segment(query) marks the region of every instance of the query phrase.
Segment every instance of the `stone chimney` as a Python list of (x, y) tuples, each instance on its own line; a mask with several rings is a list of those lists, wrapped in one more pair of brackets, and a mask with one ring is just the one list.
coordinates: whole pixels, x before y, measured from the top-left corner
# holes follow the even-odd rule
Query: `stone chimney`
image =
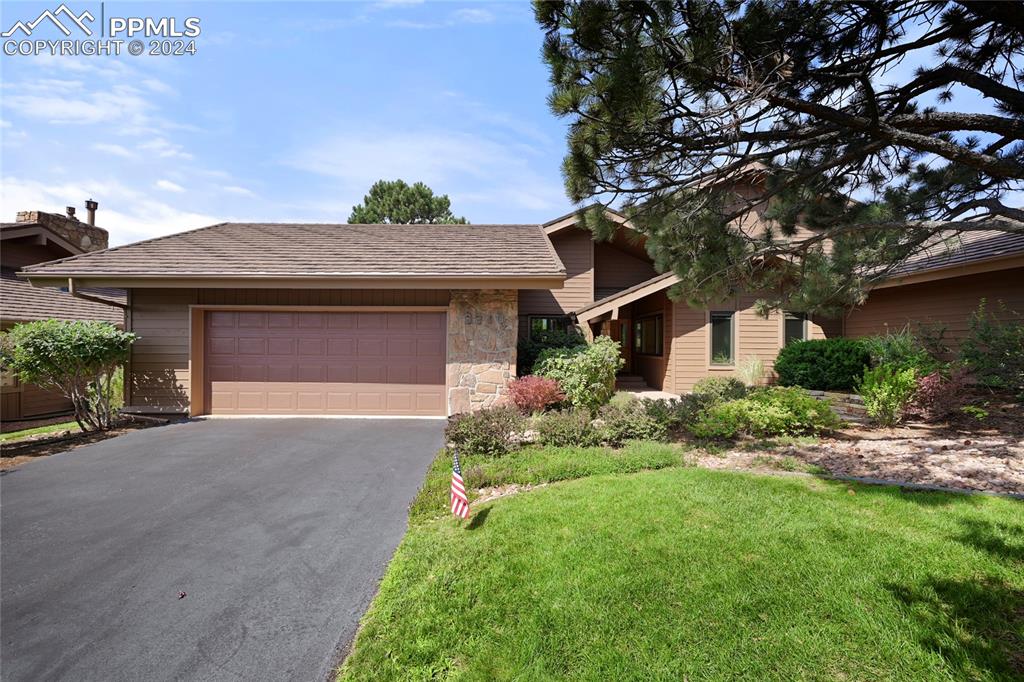
[(106, 249), (108, 245), (108, 231), (93, 224), (97, 205), (95, 201), (89, 200), (86, 205), (89, 212), (89, 224), (81, 222), (75, 217), (75, 207), (67, 207), (67, 216), (39, 211), (18, 211), (16, 218), (17, 223), (37, 223), (49, 229), (66, 241), (77, 246), (86, 252)]

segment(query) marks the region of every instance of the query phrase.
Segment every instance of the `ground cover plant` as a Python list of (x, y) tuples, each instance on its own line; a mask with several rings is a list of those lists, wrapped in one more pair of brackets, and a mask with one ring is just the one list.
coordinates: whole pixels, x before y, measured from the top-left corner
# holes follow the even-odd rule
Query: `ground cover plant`
[(468, 523), (447, 517), (414, 524), (398, 549), (340, 675), (339, 680), (480, 679), (835, 679), (980, 680), (1013, 679), (1023, 673), (1021, 615), (1024, 611), (1024, 526), (1019, 501), (843, 484), (812, 478), (785, 478), (687, 468), (670, 468), (652, 472), (604, 475), (549, 486), (478, 506)]

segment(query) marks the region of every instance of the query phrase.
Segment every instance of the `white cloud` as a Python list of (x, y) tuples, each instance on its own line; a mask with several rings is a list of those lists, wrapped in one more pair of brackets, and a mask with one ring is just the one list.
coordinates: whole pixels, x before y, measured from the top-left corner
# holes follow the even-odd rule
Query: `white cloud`
[(5, 86), (6, 94), (4, 100), (5, 108), (27, 118), (42, 120), (49, 123), (86, 124), (100, 124), (109, 125), (121, 123), (139, 124), (147, 120), (147, 114), (153, 107), (135, 87), (123, 85), (116, 85), (108, 89), (87, 90), (81, 81), (50, 79), (40, 79), (28, 87)]
[(131, 159), (136, 158), (136, 154), (122, 145), (109, 143), (96, 143), (91, 146), (95, 150), (107, 154), (127, 159)]
[(2, 119), (0, 119), (0, 129), (3, 129), (10, 128), (12, 125), (9, 121)]
[(145, 143), (139, 145), (138, 149), (144, 153), (154, 155), (160, 158), (174, 158), (186, 160), (192, 159), (193, 155), (185, 151), (183, 147), (164, 138), (156, 138)]
[(470, 23), (477, 24), (493, 22), (496, 18), (494, 14), (488, 10), (477, 8), (463, 8), (452, 13), (451, 20), (458, 23)]
[(142, 79), (141, 84), (153, 92), (164, 94), (176, 94), (176, 91), (172, 87), (160, 80), (152, 78)]
[(256, 197), (255, 193), (248, 189), (244, 187), (238, 186), (223, 186), (219, 189), (224, 192), (248, 197)]
[(165, 179), (160, 179), (153, 184), (158, 189), (177, 193), (184, 192), (185, 188), (177, 184)]

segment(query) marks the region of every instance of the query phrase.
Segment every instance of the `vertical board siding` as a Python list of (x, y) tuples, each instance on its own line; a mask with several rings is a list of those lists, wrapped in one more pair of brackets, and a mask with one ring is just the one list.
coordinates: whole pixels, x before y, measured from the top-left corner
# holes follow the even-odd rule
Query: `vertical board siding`
[(875, 290), (870, 293), (865, 304), (849, 313), (845, 321), (845, 334), (850, 337), (860, 337), (900, 330), (907, 325), (946, 329), (943, 340), (954, 351), (968, 334), (971, 315), (978, 307), (982, 298), (986, 299), (988, 312), (1000, 314), (999, 300), (1010, 310), (1024, 316), (1024, 268), (1014, 268), (997, 272), (978, 274)]
[(190, 388), (189, 337), (189, 306), (193, 304), (214, 305), (299, 305), (321, 306), (346, 305), (448, 305), (449, 290), (349, 290), (191, 289), (132, 289), (130, 327), (139, 337), (132, 349), (128, 390), (130, 406), (165, 411), (187, 411)]
[(548, 290), (521, 290), (519, 298), (520, 315), (565, 315), (594, 301), (594, 244), (589, 232), (579, 229), (570, 229), (551, 237), (552, 244), (566, 268), (567, 277), (562, 289)]

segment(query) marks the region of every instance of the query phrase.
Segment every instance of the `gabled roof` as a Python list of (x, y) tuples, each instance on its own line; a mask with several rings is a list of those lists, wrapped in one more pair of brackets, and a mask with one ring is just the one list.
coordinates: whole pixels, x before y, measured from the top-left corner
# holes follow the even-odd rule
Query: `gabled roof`
[(992, 230), (986, 230), (944, 236), (907, 260), (892, 272), (893, 276), (901, 275), (968, 264), (986, 260), (1024, 254), (1024, 234)]
[[(48, 319), (81, 320), (93, 320), (104, 321), (119, 325), (123, 325), (123, 312), (119, 308), (74, 297), (70, 293), (54, 288), (38, 288), (17, 277), (13, 269), (4, 268), (0, 270), (0, 319), (4, 322), (21, 322)], [(125, 300), (125, 292), (116, 290), (87, 290), (88, 293), (123, 304)]]
[(599, 206), (603, 208), (605, 214), (611, 221), (616, 222), (629, 229), (633, 229), (628, 219), (624, 214), (604, 206), (600, 203), (597, 203), (581, 208), (549, 221), (543, 224), (546, 234), (550, 236), (578, 224), (580, 213), (587, 211)]
[(84, 282), (103, 281), (106, 286), (147, 286), (141, 281), (152, 280), (157, 283), (205, 280), (315, 281), (323, 286), (344, 281), (369, 283), (386, 280), (430, 281), (434, 286), (456, 286), (458, 281), (499, 281), (522, 288), (561, 288), (566, 270), (540, 225), (401, 225), (226, 223), (28, 267), (21, 273), (34, 282), (72, 277)]
[(666, 289), (679, 282), (679, 278), (673, 272), (668, 272), (656, 276), (638, 284), (582, 307), (574, 312), (578, 321), (583, 322), (603, 315), (623, 306), (662, 290)]

